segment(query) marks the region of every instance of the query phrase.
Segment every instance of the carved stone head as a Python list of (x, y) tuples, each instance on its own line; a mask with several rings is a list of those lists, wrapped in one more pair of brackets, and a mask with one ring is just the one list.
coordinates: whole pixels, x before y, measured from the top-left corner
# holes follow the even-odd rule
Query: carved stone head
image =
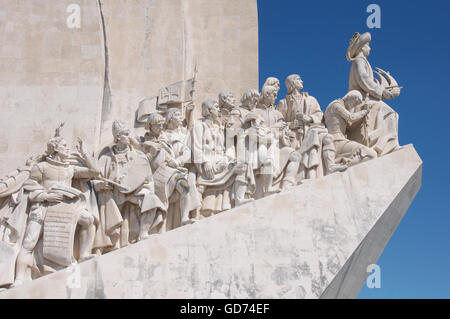
[(112, 125), (112, 132), (114, 140), (115, 143), (119, 143), (124, 145), (128, 145), (129, 143), (129, 137), (130, 131), (126, 125), (125, 124), (125, 123), (119, 120), (115, 120)]
[(47, 155), (51, 156), (58, 155), (62, 158), (68, 158), (70, 155), (70, 150), (67, 143), (65, 139), (59, 136), (57, 136), (50, 139), (47, 144)]
[(249, 110), (253, 110), (257, 106), (259, 102), (260, 96), (259, 92), (255, 89), (248, 89), (243, 95), (241, 99), (242, 107), (243, 107)]
[(295, 91), (301, 91), (299, 90), (303, 89), (303, 82), (298, 74), (292, 74), (287, 77), (285, 83), (289, 94)]
[(157, 113), (152, 113), (148, 118), (147, 125), (147, 129), (154, 134), (158, 135), (163, 131), (165, 122), (167, 121), (165, 119), (161, 114)]
[(222, 109), (222, 108), (229, 109), (234, 108), (236, 105), (236, 100), (232, 92), (230, 91), (224, 91), (219, 94), (219, 108)]
[(276, 87), (272, 86), (263, 86), (263, 88), (261, 94), (261, 98), (263, 106), (268, 107), (273, 106), (276, 100), (277, 96), (278, 90)]
[(346, 108), (349, 109), (354, 107), (362, 103), (363, 102), (363, 98), (362, 94), (358, 91), (357, 90), (353, 90), (349, 92), (343, 97), (343, 100)]
[(266, 86), (272, 86), (276, 88), (277, 90), (277, 94), (280, 89), (280, 82), (277, 78), (273, 77), (268, 77), (265, 82), (263, 86), (263, 89)]
[(217, 119), (219, 116), (219, 105), (217, 101), (213, 99), (206, 99), (202, 104), (202, 116), (206, 118), (208, 118)]
[(166, 123), (169, 128), (176, 128), (182, 125), (183, 121), (183, 116), (181, 110), (178, 108), (169, 108), (166, 112)]
[(348, 47), (346, 56), (348, 61), (352, 61), (361, 51), (366, 57), (370, 54), (370, 50), (371, 34), (368, 32), (361, 34), (360, 35), (357, 31), (350, 40), (350, 42), (349, 47)]

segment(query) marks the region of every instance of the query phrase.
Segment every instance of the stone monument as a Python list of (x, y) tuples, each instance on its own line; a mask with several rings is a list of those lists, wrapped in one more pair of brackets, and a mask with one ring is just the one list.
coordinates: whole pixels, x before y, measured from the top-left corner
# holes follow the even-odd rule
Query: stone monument
[[(3, 123), (6, 146), (0, 151), (0, 167), (4, 172), (0, 186), (0, 298), (354, 298), (365, 280), (367, 265), (375, 263), (421, 185), (422, 162), (412, 146), (398, 145), (398, 114), (383, 101), (400, 96), (401, 89), (392, 75), (378, 68), (376, 80), (368, 59), (371, 34), (353, 34), (346, 57), (352, 63), (348, 92), (328, 105), (324, 113), (316, 99), (302, 90), (304, 85), (298, 73), (286, 78), (288, 94), (275, 106), (281, 81), (271, 76), (257, 92), (257, 41), (256, 0), (209, 1), (159, 0), (136, 1), (86, 0), (81, 4), (84, 20), (80, 30), (68, 30), (61, 18), (65, 2), (44, 1), (39, 7), (30, 0), (16, 4), (8, 1), (4, 37), (17, 37), (7, 43), (8, 67), (2, 70)], [(17, 14), (31, 16), (20, 25)], [(72, 151), (70, 145), (75, 138), (78, 142)], [(51, 27), (41, 21), (53, 21)]]

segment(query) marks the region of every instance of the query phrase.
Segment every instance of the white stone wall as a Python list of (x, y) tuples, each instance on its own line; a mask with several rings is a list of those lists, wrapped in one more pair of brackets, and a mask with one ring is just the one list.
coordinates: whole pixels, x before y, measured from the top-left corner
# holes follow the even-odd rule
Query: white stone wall
[[(201, 102), (208, 97), (216, 97), (221, 90), (230, 90), (239, 95), (249, 88), (258, 88), (258, 29), (256, 0), (101, 0), (109, 62), (109, 83), (111, 91), (111, 109), (109, 115), (102, 111), (105, 67), (105, 52), (103, 42), (103, 25), (97, 0), (0, 0), (0, 110), (0, 177), (23, 164), (29, 156), (38, 154), (45, 150), (46, 141), (53, 135), (54, 128), (62, 121), (66, 122), (63, 134), (71, 144), (75, 144), (77, 135), (83, 138), (91, 150), (111, 141), (111, 121), (119, 118), (133, 126), (138, 104), (142, 99), (156, 95), (160, 87), (193, 77), (195, 62), (198, 66), (198, 79), (195, 96), (196, 112), (198, 116)], [(81, 29), (69, 29), (66, 24), (68, 4), (77, 3), (81, 8)]]

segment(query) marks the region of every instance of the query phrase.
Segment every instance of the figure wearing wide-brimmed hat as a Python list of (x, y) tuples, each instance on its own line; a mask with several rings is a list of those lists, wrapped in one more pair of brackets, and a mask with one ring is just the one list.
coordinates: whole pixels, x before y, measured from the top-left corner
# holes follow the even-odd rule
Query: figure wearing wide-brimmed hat
[(362, 34), (355, 33), (351, 39), (347, 52), (346, 57), (348, 61), (352, 62), (349, 80), (349, 91), (356, 90), (360, 92), (366, 98), (371, 110), (365, 121), (364, 121), (348, 132), (350, 138), (375, 150), (379, 156), (389, 153), (399, 148), (398, 139), (398, 114), (384, 102), (382, 100), (392, 99), (400, 95), (400, 88), (396, 81), (389, 73), (377, 68), (378, 80), (374, 76), (374, 72), (367, 58), (371, 50), (370, 46), (371, 38), (371, 34), (367, 32)]

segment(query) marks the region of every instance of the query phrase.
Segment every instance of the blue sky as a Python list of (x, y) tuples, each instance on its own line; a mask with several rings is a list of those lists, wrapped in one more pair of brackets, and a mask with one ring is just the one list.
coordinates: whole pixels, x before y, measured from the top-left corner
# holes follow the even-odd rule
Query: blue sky
[[(354, 32), (372, 32), (370, 63), (390, 72), (404, 88), (400, 97), (388, 102), (400, 115), (399, 131), (401, 145), (412, 143), (423, 160), (423, 182), (422, 187), (387, 246), (378, 262), (381, 268), (381, 289), (362, 288), (358, 298), (450, 298), (450, 152), (449, 148), (450, 108), (450, 0), (409, 1), (349, 0), (342, 1), (258, 0), (259, 20), (259, 75), (260, 87), (268, 76), (278, 77), (283, 85), (278, 98), (285, 96), (284, 78), (293, 73), (300, 74), (304, 83), (304, 90), (316, 97), (324, 111), (329, 102), (347, 93), (350, 63), (346, 61), (345, 55), (349, 40)], [(366, 9), (373, 2), (381, 7), (381, 29), (369, 29), (366, 24), (367, 14)]]

